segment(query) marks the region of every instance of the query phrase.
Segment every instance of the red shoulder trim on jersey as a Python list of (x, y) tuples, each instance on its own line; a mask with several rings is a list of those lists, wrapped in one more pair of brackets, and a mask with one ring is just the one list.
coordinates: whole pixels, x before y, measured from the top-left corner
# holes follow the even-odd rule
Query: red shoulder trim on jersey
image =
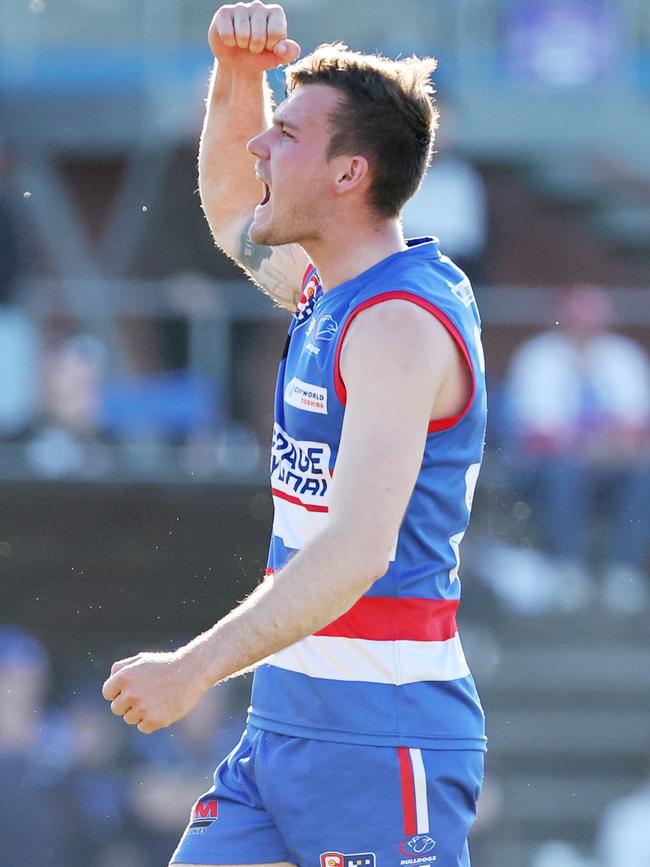
[[(309, 282), (317, 271), (311, 262), (307, 266), (302, 279), (301, 288), (301, 293), (297, 303), (295, 313), (299, 313), (308, 302), (309, 298), (307, 294), (307, 289)], [(315, 291), (315, 287), (312, 287), (310, 295), (313, 295)]]
[(340, 357), (346, 332), (356, 316), (364, 310), (383, 302), (391, 300), (403, 300), (408, 301), (430, 312), (447, 330), (459, 348), (468, 365), (472, 382), (471, 393), (465, 406), (459, 414), (444, 418), (430, 421), (428, 428), (428, 433), (440, 431), (451, 428), (466, 415), (472, 404), (476, 389), (475, 375), (467, 347), (462, 336), (454, 324), (440, 309), (430, 302), (414, 293), (402, 291), (395, 291), (380, 294), (369, 299), (358, 306), (349, 317), (341, 332), (336, 350), (334, 369), (334, 380), (336, 393), (341, 403), (345, 406), (347, 397), (346, 388), (341, 376), (340, 367)]

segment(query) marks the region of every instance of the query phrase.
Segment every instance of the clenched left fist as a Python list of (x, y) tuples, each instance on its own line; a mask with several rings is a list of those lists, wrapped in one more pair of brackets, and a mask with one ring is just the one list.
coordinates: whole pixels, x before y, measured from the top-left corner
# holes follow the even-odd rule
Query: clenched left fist
[(176, 651), (156, 653), (146, 652), (115, 662), (112, 667), (110, 676), (103, 685), (102, 693), (104, 698), (111, 703), (111, 712), (123, 718), (125, 723), (136, 726), (142, 733), (150, 733), (170, 725), (182, 718), (195, 707), (210, 685), (206, 682), (195, 654), (184, 647)]

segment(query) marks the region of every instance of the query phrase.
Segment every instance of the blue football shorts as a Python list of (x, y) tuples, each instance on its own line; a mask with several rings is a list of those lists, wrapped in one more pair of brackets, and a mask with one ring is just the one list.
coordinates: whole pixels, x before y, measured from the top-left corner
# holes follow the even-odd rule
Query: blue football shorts
[(248, 726), (236, 748), (216, 768), (213, 788), (198, 799), (171, 863), (208, 865), (288, 862), (305, 867), (470, 867), (467, 834), (475, 817), (477, 799), (482, 785), (484, 752), (477, 750), (436, 750), (349, 744), (282, 735)]

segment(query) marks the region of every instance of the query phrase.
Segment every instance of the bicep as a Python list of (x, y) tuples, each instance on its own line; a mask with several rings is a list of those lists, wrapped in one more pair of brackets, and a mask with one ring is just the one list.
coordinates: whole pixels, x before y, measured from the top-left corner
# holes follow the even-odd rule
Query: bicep
[(427, 433), (428, 414), (426, 410), (417, 413), (412, 407), (398, 406), (389, 412), (377, 402), (370, 400), (357, 401), (350, 396), (347, 406), (335, 471), (330, 508), (331, 522), (343, 527), (354, 527), (361, 548), (388, 561), (421, 465)]
[(227, 237), (220, 238), (218, 244), (251, 278), (255, 283), (279, 305), (293, 312), (298, 302), (302, 288), (302, 282), (309, 260), (306, 254), (298, 244), (290, 244), (274, 246), (255, 244), (250, 238), (249, 230), (253, 220), (252, 216), (249, 215), (231, 226)]
[(388, 559), (421, 468), (432, 407), (453, 359), (453, 347), (431, 322), (422, 322), (421, 311), (383, 311), (376, 307), (360, 315), (345, 340), (343, 372), (346, 386), (347, 400), (339, 451), (336, 462), (330, 509), (332, 521), (354, 526), (367, 550), (379, 547), (383, 556)]

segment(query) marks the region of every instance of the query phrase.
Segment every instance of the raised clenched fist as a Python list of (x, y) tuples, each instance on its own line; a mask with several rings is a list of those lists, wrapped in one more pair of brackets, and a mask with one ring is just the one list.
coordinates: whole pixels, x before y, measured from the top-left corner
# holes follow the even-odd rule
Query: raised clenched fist
[(253, 2), (230, 4), (220, 7), (211, 23), (208, 36), (210, 47), (221, 66), (231, 68), (233, 72), (260, 72), (295, 60), (300, 55), (300, 45), (287, 37), (287, 22), (284, 10), (280, 5), (263, 3), (258, 0)]

